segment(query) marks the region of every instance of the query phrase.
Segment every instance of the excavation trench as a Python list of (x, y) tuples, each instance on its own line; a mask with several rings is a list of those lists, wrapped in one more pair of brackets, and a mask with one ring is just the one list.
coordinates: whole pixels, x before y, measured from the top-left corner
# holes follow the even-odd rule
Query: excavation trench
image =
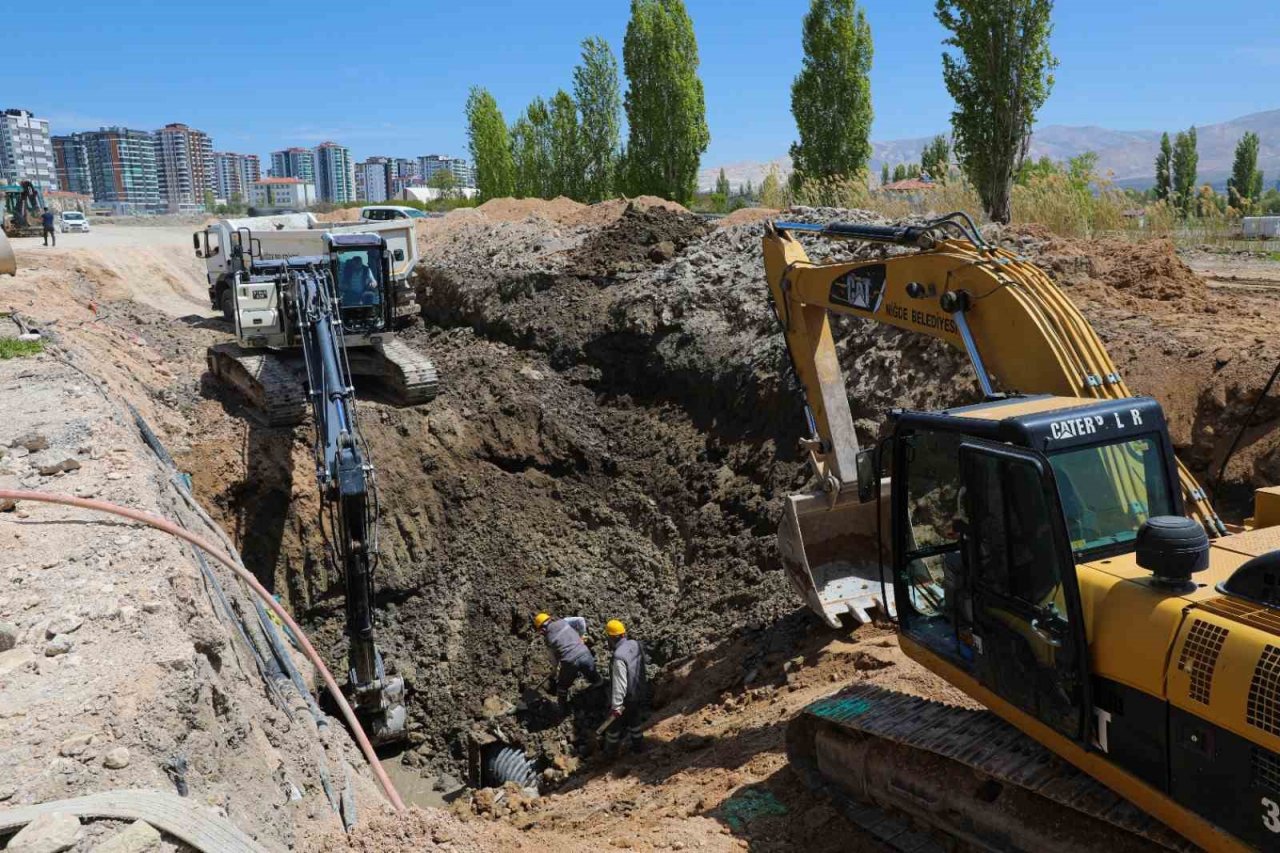
[[(803, 419), (763, 287), (758, 223), (717, 229), (678, 211), (615, 208), (607, 221), (562, 221), (552, 216), (450, 217), (423, 236), (427, 264), (418, 282), (425, 319), (404, 338), (437, 361), (442, 395), (424, 408), (393, 408), (369, 393), (361, 400), (361, 425), (375, 460), (382, 511), (378, 630), (384, 655), (409, 684), (409, 743), (402, 759), (425, 774), (465, 772), (469, 731), (499, 729), (545, 761), (577, 747), (599, 697), (581, 696), (578, 717), (560, 726), (540, 685), (550, 672), (529, 620), (538, 610), (585, 615), (600, 643), (604, 620), (621, 617), (644, 642), (659, 668), (744, 633), (774, 662), (788, 658), (808, 630), (777, 566), (773, 537), (780, 498), (806, 482), (795, 449)], [(1162, 399), (1183, 457), (1202, 475), (1219, 462), (1231, 435), (1280, 353), (1252, 331), (1277, 313), (1263, 301), (1211, 293), (1165, 246), (1098, 248), (1025, 232), (1002, 236), (1045, 266), (1086, 310), (1134, 388)], [(205, 380), (180, 407), (197, 429), (179, 463), (193, 473), (196, 490), (239, 541), (248, 566), (300, 616), (334, 666), (342, 667), (342, 590), (326, 564), (307, 427), (285, 430), (256, 427), (234, 399)], [(865, 440), (877, 436), (891, 406), (940, 407), (975, 398), (973, 378), (958, 355), (907, 333), (850, 323), (840, 325), (840, 343), (856, 420)], [(1280, 475), (1274, 427), (1280, 407), (1263, 404), (1251, 438), (1229, 468), (1225, 493), (1240, 516), (1250, 487)], [(841, 257), (874, 257), (881, 249), (838, 247)], [(223, 334), (202, 328), (181, 346)], [(659, 691), (664, 702), (679, 696), (675, 681)], [(817, 220), (837, 212), (808, 211)], [(739, 672), (727, 684), (751, 680)]]

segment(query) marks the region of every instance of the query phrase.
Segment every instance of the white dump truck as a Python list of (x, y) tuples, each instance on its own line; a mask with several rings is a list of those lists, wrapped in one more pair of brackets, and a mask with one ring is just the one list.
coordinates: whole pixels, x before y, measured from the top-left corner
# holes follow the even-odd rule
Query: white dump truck
[(376, 222), (321, 223), (310, 213), (293, 213), (261, 217), (220, 219), (192, 235), (196, 255), (205, 261), (211, 305), (229, 321), (235, 321), (235, 300), (234, 283), (236, 274), (252, 275), (254, 262), (323, 255), (325, 251), (324, 235), (372, 233), (386, 241), (391, 265), (392, 320), (397, 327), (407, 325), (419, 313), (410, 279), (419, 259), (413, 219)]

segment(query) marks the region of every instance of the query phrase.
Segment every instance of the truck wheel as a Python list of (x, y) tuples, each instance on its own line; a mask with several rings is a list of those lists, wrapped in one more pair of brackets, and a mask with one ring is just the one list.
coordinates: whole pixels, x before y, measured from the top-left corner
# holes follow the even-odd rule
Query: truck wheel
[(234, 294), (231, 287), (225, 287), (221, 294), (220, 301), (220, 306), (223, 317), (227, 322), (234, 324), (234, 313), (235, 309), (234, 298)]

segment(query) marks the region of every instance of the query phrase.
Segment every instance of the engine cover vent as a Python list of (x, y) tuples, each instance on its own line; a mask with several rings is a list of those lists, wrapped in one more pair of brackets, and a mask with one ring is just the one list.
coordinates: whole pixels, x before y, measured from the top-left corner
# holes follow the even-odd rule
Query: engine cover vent
[(1204, 620), (1197, 619), (1193, 623), (1185, 641), (1178, 663), (1178, 669), (1188, 673), (1190, 677), (1188, 695), (1191, 700), (1208, 705), (1210, 701), (1210, 694), (1213, 676), (1218, 658), (1225, 640), (1229, 633), (1228, 629), (1215, 625)]
[(1262, 652), (1252, 678), (1247, 703), (1247, 723), (1271, 734), (1280, 736), (1280, 648), (1268, 644)]

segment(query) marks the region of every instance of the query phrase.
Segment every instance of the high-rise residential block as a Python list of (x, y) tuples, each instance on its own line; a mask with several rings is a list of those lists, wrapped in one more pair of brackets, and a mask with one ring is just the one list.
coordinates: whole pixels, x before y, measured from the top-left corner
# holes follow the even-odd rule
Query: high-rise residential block
[(372, 157), (355, 165), (355, 190), (357, 199), (372, 202), (385, 202), (394, 195), (395, 161), (386, 157)]
[(230, 152), (213, 152), (214, 163), (215, 193), (217, 197), (229, 202), (236, 198), (247, 203), (250, 198), (250, 190), (252, 185), (261, 179), (260, 161), (257, 155), (247, 155)]
[(51, 141), (54, 155), (57, 183), (62, 190), (93, 197), (93, 188), (88, 153), (83, 133), (61, 136), (52, 136)]
[(463, 187), (475, 187), (475, 181), (474, 170), (466, 159), (450, 157), (446, 155), (426, 155), (418, 158), (421, 177), (429, 186), (433, 177), (442, 170), (446, 170), (452, 173), (458, 186)]
[(119, 127), (109, 127), (76, 135), (84, 139), (95, 202), (109, 204), (118, 214), (160, 213), (168, 207), (160, 196), (154, 136), (150, 132)]
[(327, 141), (314, 148), (315, 183), (318, 197), (322, 202), (344, 203), (356, 200), (354, 165), (349, 149), (335, 142)]
[(155, 149), (160, 193), (171, 213), (204, 209), (206, 192), (215, 192), (215, 182), (212, 141), (207, 134), (179, 123), (172, 123), (155, 132)]
[(308, 149), (295, 147), (272, 152), (270, 169), (272, 177), (286, 177), (297, 178), (305, 182), (315, 182), (315, 169), (313, 152)]
[(47, 120), (38, 118), (26, 109), (8, 108), (0, 116), (0, 179), (11, 182), (29, 180), (44, 189), (53, 190), (58, 189), (54, 154)]

